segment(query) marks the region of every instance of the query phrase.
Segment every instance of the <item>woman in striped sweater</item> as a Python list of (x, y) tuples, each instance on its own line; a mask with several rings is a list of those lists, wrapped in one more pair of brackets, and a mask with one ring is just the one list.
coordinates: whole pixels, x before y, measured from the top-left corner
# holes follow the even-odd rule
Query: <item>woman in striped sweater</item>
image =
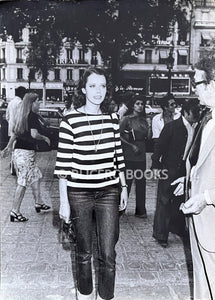
[(115, 268), (115, 246), (118, 240), (119, 234), (119, 197), (121, 210), (126, 207), (128, 196), (124, 173), (124, 160), (122, 152), (120, 137), (118, 120), (115, 113), (111, 114), (106, 113), (108, 101), (105, 97), (107, 92), (105, 72), (101, 69), (95, 68), (89, 68), (85, 72), (79, 86), (81, 95), (76, 99), (74, 105), (75, 109), (69, 115), (65, 116), (61, 123), (59, 137), (59, 143), (56, 164), (55, 173), (60, 179), (60, 217), (67, 222), (71, 217), (76, 233), (76, 255), (77, 295), (78, 299), (94, 299), (93, 290), (91, 261), (92, 255), (92, 245), (93, 213), (95, 216), (99, 259), (98, 282), (98, 298), (108, 300), (114, 298)]

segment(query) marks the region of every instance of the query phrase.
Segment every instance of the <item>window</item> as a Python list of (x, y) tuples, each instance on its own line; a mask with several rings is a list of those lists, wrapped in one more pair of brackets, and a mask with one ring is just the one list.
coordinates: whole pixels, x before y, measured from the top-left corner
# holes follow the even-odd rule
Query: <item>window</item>
[(68, 49), (66, 50), (67, 52), (67, 60), (73, 59), (72, 58), (72, 49)]
[(187, 64), (187, 60), (188, 54), (187, 50), (178, 50), (178, 65), (185, 65)]
[(54, 70), (55, 74), (55, 80), (60, 80), (60, 69), (56, 69)]
[(201, 42), (200, 46), (202, 46), (206, 47), (210, 46), (212, 38), (212, 37), (209, 33), (205, 32), (203, 34), (202, 32), (201, 38)]
[(2, 52), (0, 54), (0, 63), (5, 63), (5, 48), (2, 48)]
[(18, 68), (17, 71), (17, 79), (23, 79), (23, 69), (22, 68)]
[(73, 70), (72, 69), (68, 69), (67, 72), (67, 80), (72, 80), (73, 75), (72, 77), (72, 75), (73, 71), (72, 73)]
[(168, 56), (167, 50), (160, 50), (159, 53), (159, 64), (166, 64), (166, 60)]
[(145, 50), (145, 63), (148, 64), (152, 63), (152, 50)]
[(92, 51), (92, 55), (91, 64), (97, 65), (98, 62), (97, 57), (97, 51)]
[(5, 69), (2, 69), (2, 80), (6, 79), (5, 78)]
[(22, 48), (17, 48), (17, 57), (16, 62), (18, 63), (22, 63), (23, 62), (22, 53)]
[(79, 69), (79, 79), (82, 78), (83, 75), (85, 70), (83, 69)]
[(31, 80), (35, 80), (35, 70), (31, 69), (30, 68), (29, 75), (29, 79)]
[(79, 49), (79, 63), (81, 64), (85, 64), (86, 63), (85, 60), (85, 55), (83, 50), (81, 49)]
[(2, 58), (5, 59), (5, 48), (2, 48)]

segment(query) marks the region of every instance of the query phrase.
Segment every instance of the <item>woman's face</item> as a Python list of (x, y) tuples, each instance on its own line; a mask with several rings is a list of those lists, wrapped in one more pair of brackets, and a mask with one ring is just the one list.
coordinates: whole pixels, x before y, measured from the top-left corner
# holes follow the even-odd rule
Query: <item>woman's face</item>
[(39, 102), (39, 98), (38, 98), (33, 102), (32, 107), (32, 111), (36, 113), (39, 111), (39, 106), (40, 106)]
[(107, 90), (106, 85), (106, 79), (104, 75), (100, 75), (93, 73), (87, 79), (86, 85), (85, 88), (82, 88), (82, 92), (86, 95), (86, 103), (89, 102), (92, 104), (96, 105), (100, 105), (104, 100), (106, 93)]
[(134, 104), (133, 111), (134, 113), (138, 113), (138, 114), (143, 112), (144, 106), (144, 104), (142, 100), (137, 100)]

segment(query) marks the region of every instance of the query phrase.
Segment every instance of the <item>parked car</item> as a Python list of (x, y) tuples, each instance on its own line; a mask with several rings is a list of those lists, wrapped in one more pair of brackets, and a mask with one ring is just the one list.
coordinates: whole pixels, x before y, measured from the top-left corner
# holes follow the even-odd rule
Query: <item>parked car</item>
[(47, 125), (52, 126), (59, 128), (59, 126), (63, 116), (60, 108), (54, 108), (46, 107), (44, 108), (40, 108), (39, 111), (39, 115), (43, 117), (43, 118), (47, 123)]
[(162, 109), (159, 107), (153, 107), (148, 104), (145, 105), (145, 110), (146, 114), (157, 114), (162, 112)]
[(43, 134), (49, 137), (51, 144), (51, 148), (52, 150), (56, 150), (58, 147), (58, 142), (59, 130), (59, 126), (54, 126), (50, 125), (49, 121), (48, 121), (39, 114), (39, 119), (42, 129), (41, 134)]

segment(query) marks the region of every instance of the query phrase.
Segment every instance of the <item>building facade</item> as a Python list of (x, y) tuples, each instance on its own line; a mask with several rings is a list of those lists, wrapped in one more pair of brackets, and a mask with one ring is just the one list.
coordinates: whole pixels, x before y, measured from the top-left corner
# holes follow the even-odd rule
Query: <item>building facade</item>
[(200, 56), (202, 51), (209, 48), (214, 40), (215, 42), (215, 0), (195, 0), (195, 6), (192, 12), (191, 25), (192, 31), (191, 29), (190, 48), (190, 62), (194, 65), (198, 60)]
[[(22, 36), (21, 41), (17, 42), (13, 41), (12, 37), (8, 36), (6, 41), (0, 40), (0, 94), (5, 96), (9, 102), (15, 95), (15, 90), (20, 86), (34, 90), (39, 94), (40, 98), (42, 98), (42, 91), (43, 85), (41, 76), (31, 70), (27, 67), (26, 60), (29, 43), (29, 32), (34, 29), (27, 28), (22, 29)], [(64, 98), (66, 93), (73, 91), (76, 86), (79, 79), (87, 66), (91, 65), (95, 65), (99, 66), (103, 64), (99, 53), (92, 51), (90, 47), (85, 52), (79, 43), (74, 46), (66, 39), (64, 39), (63, 45), (60, 56), (57, 60), (57, 63), (55, 68), (49, 72), (48, 79), (46, 83), (46, 92), (47, 100), (58, 101), (62, 101)]]
[[(190, 24), (190, 29), (185, 36), (180, 35), (180, 29), (176, 23), (173, 29), (171, 36), (164, 41), (160, 40), (159, 37), (155, 37), (150, 44), (145, 44), (139, 52), (131, 54), (130, 60), (123, 66), (121, 74), (122, 82), (118, 89), (136, 90), (146, 95), (152, 96), (152, 98), (161, 96), (168, 91), (172, 93), (177, 97), (182, 98), (193, 95), (191, 82), (193, 77), (195, 64), (198, 60), (202, 51), (210, 47), (213, 40), (215, 40), (215, 0), (195, 0), (192, 7), (186, 6), (187, 17)], [(172, 54), (173, 59), (171, 68), (167, 65), (167, 60), (170, 53)]]
[[(195, 5), (192, 7), (185, 7), (190, 25), (190, 30), (182, 37), (177, 22), (172, 30), (172, 34), (165, 40), (161, 40), (158, 36), (154, 36), (150, 43), (143, 43), (143, 47), (136, 52), (132, 51), (122, 66), (119, 77), (119, 84), (115, 91), (128, 90), (136, 91), (153, 98), (162, 96), (168, 91), (172, 93), (177, 97), (183, 98), (192, 95), (192, 89), (191, 82), (194, 72), (193, 67), (198, 60), (201, 52), (209, 47), (215, 37), (215, 0), (195, 0)], [(22, 30), (22, 37), (19, 42), (14, 42), (12, 37), (8, 36), (6, 41), (0, 40), (0, 94), (5, 96), (9, 102), (14, 97), (16, 88), (22, 86), (36, 90), (42, 99), (42, 78), (27, 67), (26, 60), (27, 52), (29, 44), (29, 38), (32, 28), (26, 28)], [(68, 39), (64, 39), (60, 56), (57, 60), (57, 64), (54, 70), (50, 71), (46, 85), (46, 92), (47, 100), (59, 101), (63, 100), (66, 94), (73, 91), (77, 85), (78, 81), (86, 68), (91, 65), (102, 66), (103, 63), (99, 52), (94, 52), (90, 46), (85, 52), (79, 42), (74, 46), (70, 43)], [(171, 54), (173, 61), (167, 64)]]

